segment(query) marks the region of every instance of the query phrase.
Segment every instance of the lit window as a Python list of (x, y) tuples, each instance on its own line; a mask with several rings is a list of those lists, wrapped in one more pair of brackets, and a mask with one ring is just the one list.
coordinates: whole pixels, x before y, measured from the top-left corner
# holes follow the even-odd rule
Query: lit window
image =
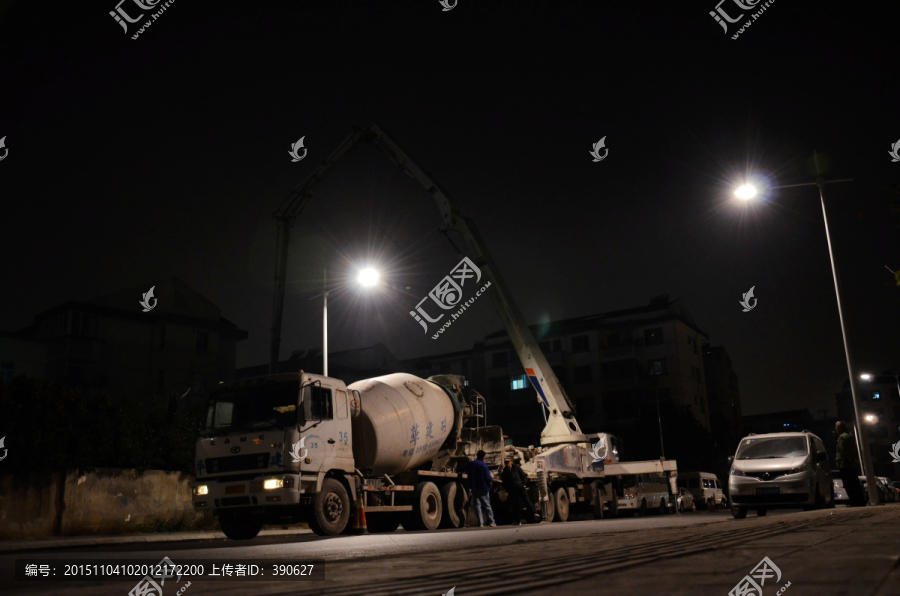
[(527, 384), (527, 380), (526, 375), (520, 375), (512, 377), (511, 384), (511, 390), (517, 390), (526, 388)]

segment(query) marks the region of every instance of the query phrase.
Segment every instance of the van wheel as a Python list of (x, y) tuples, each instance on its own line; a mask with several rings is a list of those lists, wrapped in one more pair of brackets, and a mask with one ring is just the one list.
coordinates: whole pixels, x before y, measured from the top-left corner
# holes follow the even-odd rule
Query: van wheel
[(731, 501), (730, 506), (731, 512), (735, 520), (736, 519), (742, 519), (746, 518), (748, 513), (747, 508), (743, 507), (738, 507)]
[(321, 490), (315, 497), (313, 505), (313, 513), (308, 521), (309, 526), (318, 536), (334, 536), (342, 533), (349, 522), (351, 511), (349, 495), (341, 482), (333, 478), (325, 478)]
[(451, 482), (444, 485), (440, 491), (444, 508), (440, 526), (446, 528), (455, 528), (464, 527), (466, 523), (467, 515), (468, 496), (464, 488), (459, 483)]
[(261, 530), (263, 525), (261, 519), (252, 515), (245, 513), (235, 513), (233, 514), (225, 514), (219, 516), (219, 524), (224, 534), (231, 540), (249, 540), (255, 538)]
[(759, 508), (758, 510), (757, 508), (757, 515), (758, 517), (762, 517), (766, 515), (767, 511), (767, 510), (763, 508)]
[(642, 500), (640, 507), (636, 510), (635, 511), (634, 515), (637, 516), (641, 517), (646, 516), (647, 512), (647, 507), (646, 500)]
[[(554, 493), (553, 489), (548, 487), (548, 500), (546, 501), (547, 507), (547, 519), (551, 522), (556, 521), (556, 509), (555, 502)], [(540, 503), (538, 506), (540, 507)]]
[(711, 512), (715, 512), (716, 508), (715, 502), (713, 498), (710, 498), (707, 502), (707, 509)]
[(564, 487), (560, 487), (554, 494), (553, 500), (555, 501), (555, 514), (554, 521), (566, 522), (569, 515), (569, 498), (567, 489)]
[(426, 481), (418, 484), (414, 493), (413, 502), (413, 510), (402, 523), (406, 530), (436, 530), (441, 521), (443, 506), (440, 492), (434, 483)]
[(677, 508), (679, 513), (684, 513), (684, 506), (683, 501), (679, 502)]

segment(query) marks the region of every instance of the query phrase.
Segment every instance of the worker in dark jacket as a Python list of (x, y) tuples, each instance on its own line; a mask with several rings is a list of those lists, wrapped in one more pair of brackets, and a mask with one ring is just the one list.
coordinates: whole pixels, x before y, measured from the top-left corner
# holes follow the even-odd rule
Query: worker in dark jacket
[(489, 470), (484, 461), (486, 454), (482, 449), (477, 452), (477, 459), (469, 464), (468, 471), (469, 488), (472, 490), (476, 513), (480, 527), (484, 527), (485, 523), (484, 515), (486, 515), (489, 526), (496, 527), (496, 525), (490, 502), (490, 491), (493, 480)]
[(859, 479), (860, 469), (855, 441), (854, 437), (848, 433), (846, 425), (843, 421), (838, 421), (833, 434), (836, 444), (835, 465), (839, 472), (851, 506), (865, 506), (867, 499)]
[(519, 457), (508, 458), (505, 463), (505, 467), (501, 475), (501, 480), (509, 496), (508, 504), (509, 503), (513, 524), (521, 524), (521, 511), (524, 506), (533, 520), (535, 517), (535, 509), (525, 489), (527, 480), (527, 476), (521, 467)]

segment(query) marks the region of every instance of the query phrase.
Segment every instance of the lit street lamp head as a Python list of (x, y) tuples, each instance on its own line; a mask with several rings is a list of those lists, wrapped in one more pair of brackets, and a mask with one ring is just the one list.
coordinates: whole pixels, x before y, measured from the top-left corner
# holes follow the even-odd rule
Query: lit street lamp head
[(875, 417), (874, 415), (870, 414), (869, 414), (865, 416), (865, 420), (868, 422), (874, 422), (876, 418)]
[(860, 375), (860, 378), (867, 381), (871, 379), (873, 375), (866, 373)]
[(737, 188), (734, 193), (737, 198), (745, 200), (748, 200), (756, 196), (757, 192), (754, 186), (748, 184), (744, 184)]
[(379, 273), (375, 270), (371, 268), (367, 268), (360, 271), (357, 280), (362, 286), (369, 287), (374, 286), (378, 282), (379, 278)]

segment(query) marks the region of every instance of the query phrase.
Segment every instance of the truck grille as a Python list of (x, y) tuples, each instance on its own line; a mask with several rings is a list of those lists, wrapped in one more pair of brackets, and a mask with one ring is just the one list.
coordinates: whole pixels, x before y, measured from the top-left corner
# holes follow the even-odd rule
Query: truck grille
[(207, 473), (213, 474), (246, 470), (251, 470), (264, 469), (268, 467), (269, 457), (269, 453), (257, 453), (244, 455), (206, 459), (206, 465)]

